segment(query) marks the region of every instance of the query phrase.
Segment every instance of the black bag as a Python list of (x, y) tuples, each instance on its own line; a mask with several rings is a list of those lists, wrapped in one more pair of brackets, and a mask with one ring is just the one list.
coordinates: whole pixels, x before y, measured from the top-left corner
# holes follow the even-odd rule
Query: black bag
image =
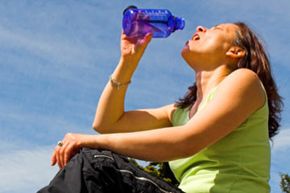
[(82, 149), (79, 153), (75, 155), (65, 167), (58, 172), (49, 185), (38, 191), (38, 193), (182, 193), (182, 191), (176, 187), (165, 182), (164, 181), (145, 172), (134, 165), (125, 157), (107, 150), (87, 149)]

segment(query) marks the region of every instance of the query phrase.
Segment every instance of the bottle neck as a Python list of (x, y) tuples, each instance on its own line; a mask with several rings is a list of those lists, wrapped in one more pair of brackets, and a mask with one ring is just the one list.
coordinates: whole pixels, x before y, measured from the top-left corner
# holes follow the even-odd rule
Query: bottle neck
[(174, 22), (174, 26), (173, 31), (180, 30), (184, 29), (185, 23), (184, 19), (179, 17), (174, 17), (173, 15)]

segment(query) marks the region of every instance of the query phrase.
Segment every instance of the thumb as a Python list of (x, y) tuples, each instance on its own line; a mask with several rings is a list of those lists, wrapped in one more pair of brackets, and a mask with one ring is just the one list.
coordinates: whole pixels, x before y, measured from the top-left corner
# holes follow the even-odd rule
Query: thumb
[(144, 51), (148, 45), (152, 38), (152, 34), (151, 33), (147, 33), (142, 39), (138, 39), (137, 42), (137, 43), (135, 47), (136, 51), (140, 50)]
[(142, 44), (146, 46), (148, 45), (152, 38), (152, 33), (147, 33), (141, 41), (140, 39), (140, 44)]
[(56, 163), (56, 159), (55, 152), (53, 152), (53, 155), (51, 157), (51, 163), (50, 161), (51, 166), (54, 166)]

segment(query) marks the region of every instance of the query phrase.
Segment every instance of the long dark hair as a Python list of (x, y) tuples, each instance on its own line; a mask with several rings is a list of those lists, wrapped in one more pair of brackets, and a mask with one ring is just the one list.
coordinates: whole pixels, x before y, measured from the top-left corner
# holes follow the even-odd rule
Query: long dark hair
[[(282, 107), (283, 107), (282, 97), (279, 95), (278, 90), (272, 75), (270, 64), (269, 60), (262, 43), (257, 36), (245, 23), (241, 22), (236, 22), (235, 25), (238, 26), (237, 35), (234, 44), (244, 49), (246, 53), (245, 56), (238, 61), (237, 66), (239, 68), (246, 68), (251, 70), (256, 73), (263, 84), (265, 88), (267, 94), (269, 110), (269, 118), (268, 122), (269, 132), (269, 138), (271, 138), (277, 134), (280, 124)], [(179, 99), (174, 105), (180, 108), (185, 108), (189, 107), (196, 101), (196, 97), (197, 89), (196, 83), (188, 88), (188, 91), (183, 98)]]

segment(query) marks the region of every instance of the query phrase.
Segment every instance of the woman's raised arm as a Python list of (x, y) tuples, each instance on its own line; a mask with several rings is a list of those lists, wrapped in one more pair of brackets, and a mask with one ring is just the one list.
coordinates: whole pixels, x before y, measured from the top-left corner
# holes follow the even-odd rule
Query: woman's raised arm
[(169, 120), (171, 109), (174, 107), (171, 105), (156, 109), (139, 110), (127, 112), (125, 112), (124, 102), (127, 89), (136, 68), (146, 48), (151, 40), (151, 33), (142, 38), (129, 38), (122, 32), (121, 39), (121, 55), (120, 60), (109, 81), (103, 91), (99, 100), (93, 124), (93, 128), (97, 131), (101, 133), (127, 132), (132, 131), (143, 130), (167, 126), (169, 126), (170, 122)]

